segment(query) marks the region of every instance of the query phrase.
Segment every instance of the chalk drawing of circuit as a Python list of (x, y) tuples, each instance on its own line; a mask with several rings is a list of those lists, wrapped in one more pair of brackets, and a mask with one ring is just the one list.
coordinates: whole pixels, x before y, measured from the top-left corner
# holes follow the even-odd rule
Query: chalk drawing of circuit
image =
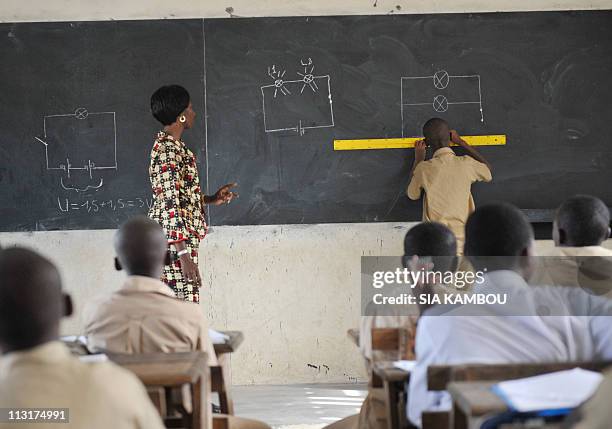
[(293, 131), (302, 137), (308, 129), (329, 128), (335, 126), (334, 121), (333, 105), (330, 81), (330, 75), (315, 75), (315, 66), (311, 58), (300, 61), (301, 69), (296, 73), (298, 78), (291, 80), (285, 80), (286, 70), (274, 65), (268, 67), (268, 75), (274, 82), (261, 87), (265, 133)]
[(406, 130), (412, 136), (411, 124), (422, 124), (423, 120), (433, 115), (445, 117), (459, 115), (477, 118), (484, 124), (484, 119), (481, 84), (481, 78), (479, 74), (461, 75), (451, 75), (445, 70), (438, 70), (431, 76), (421, 76), (401, 77), (401, 85), (400, 94), (401, 104), (402, 136), (403, 138)]
[(45, 153), (47, 171), (60, 173), (60, 186), (63, 190), (78, 192), (94, 191), (100, 189), (105, 183), (100, 173), (105, 170), (112, 170), (117, 171), (117, 147), (116, 112), (88, 112), (84, 107), (79, 107), (72, 113), (47, 115), (43, 117), (43, 136), (34, 138), (43, 145)]

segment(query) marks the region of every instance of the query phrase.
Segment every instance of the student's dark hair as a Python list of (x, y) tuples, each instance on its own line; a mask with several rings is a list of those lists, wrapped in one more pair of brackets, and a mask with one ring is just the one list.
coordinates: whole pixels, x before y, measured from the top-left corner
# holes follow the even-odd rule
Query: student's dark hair
[(610, 213), (608, 207), (598, 198), (588, 195), (576, 195), (564, 201), (558, 209), (556, 215), (557, 227), (565, 232), (565, 240), (569, 246), (586, 246), (599, 245), (603, 241), (608, 238), (610, 222)]
[(0, 251), (0, 329), (0, 343), (15, 350), (27, 349), (38, 345), (52, 338), (49, 337), (57, 334), (60, 318), (66, 313), (64, 297), (61, 288), (61, 280), (58, 270), (50, 261), (31, 250), (15, 247)]
[(456, 239), (452, 231), (442, 224), (434, 222), (423, 222), (411, 228), (406, 234), (404, 241), (404, 265), (407, 265), (409, 258), (415, 255), (423, 257), (432, 257), (434, 264), (435, 270), (445, 270), (450, 269), (457, 251), (457, 244)]
[(134, 275), (149, 276), (154, 273), (162, 267), (168, 254), (166, 237), (162, 228), (157, 222), (143, 215), (139, 215), (131, 218), (122, 224), (115, 235), (114, 244), (118, 259), (122, 268), (126, 270), (129, 275)]
[(444, 143), (450, 141), (450, 132), (448, 123), (444, 119), (438, 118), (430, 118), (423, 126), (423, 134), (426, 140), (433, 142), (439, 142)]
[(477, 208), (468, 218), (465, 229), (465, 254), (471, 258), (480, 256), (485, 257), (498, 256), (509, 257), (505, 260), (511, 264), (514, 257), (520, 257), (522, 252), (531, 245), (533, 238), (533, 230), (525, 215), (516, 207), (507, 203), (490, 203)]
[(151, 111), (154, 117), (163, 125), (169, 125), (175, 122), (181, 113), (189, 106), (190, 96), (187, 90), (181, 86), (177, 85), (167, 85), (169, 86), (164, 86), (155, 91), (151, 97)]
[(411, 228), (406, 234), (404, 241), (404, 251), (405, 255), (434, 256), (452, 256), (456, 254), (456, 239), (452, 231), (442, 224), (434, 222), (423, 222)]

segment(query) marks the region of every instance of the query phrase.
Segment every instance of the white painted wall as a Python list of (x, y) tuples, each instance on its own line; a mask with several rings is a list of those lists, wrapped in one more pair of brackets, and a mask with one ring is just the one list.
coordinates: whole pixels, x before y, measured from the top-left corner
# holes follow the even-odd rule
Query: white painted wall
[[(360, 255), (400, 255), (402, 248), (402, 238), (410, 224), (337, 224), (305, 226), (215, 227), (202, 246), (202, 269), (207, 287), (203, 297), (203, 308), (214, 327), (221, 329), (240, 329), (246, 334), (245, 343), (231, 359), (235, 384), (256, 383), (331, 382), (363, 380), (365, 374), (360, 356), (346, 337), (346, 329), (358, 326), (359, 308)], [(98, 2), (87, 0), (1, 0), (0, 22), (214, 17), (229, 17), (226, 8), (233, 7), (233, 14), (240, 16), (267, 16), (404, 13), (533, 10), (596, 9), (612, 8), (612, 0), (518, 0), (334, 0), (208, 0), (173, 2), (165, 0), (109, 0)], [(60, 265), (67, 290), (75, 297), (77, 313), (62, 326), (63, 333), (78, 333), (80, 328), (80, 309), (92, 294), (107, 292), (119, 286), (123, 276), (113, 270), (112, 231), (65, 231), (67, 232), (0, 233), (0, 242), (4, 245), (17, 243), (37, 249)], [(540, 247), (550, 246), (550, 242), (541, 242)]]
[(172, 2), (165, 0), (108, 0), (102, 1), (82, 0), (1, 0), (0, 20), (7, 22), (33, 21), (90, 20), (125, 19), (190, 18), (197, 17), (229, 17), (228, 8), (233, 8), (233, 15), (242, 17), (261, 16), (329, 15), (407, 13), (510, 11), (588, 9), (606, 9), (612, 7), (611, 0), (420, 0), (223, 0), (188, 0)]

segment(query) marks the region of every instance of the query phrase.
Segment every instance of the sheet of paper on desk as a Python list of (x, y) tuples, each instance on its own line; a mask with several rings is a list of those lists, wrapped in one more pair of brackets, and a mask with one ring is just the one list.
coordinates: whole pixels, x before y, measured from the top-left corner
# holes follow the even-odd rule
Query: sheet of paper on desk
[(394, 367), (398, 368), (407, 372), (411, 372), (414, 367), (416, 363), (416, 361), (410, 360), (401, 360), (399, 361), (394, 361), (393, 364)]
[(575, 408), (590, 397), (595, 391), (604, 377), (599, 373), (578, 368), (526, 378), (501, 382), (493, 387), (493, 391), (497, 394), (512, 408), (520, 412), (527, 412), (549, 410), (570, 409)]
[(108, 361), (108, 358), (106, 354), (101, 353), (99, 354), (85, 355), (79, 356), (79, 360), (82, 362), (88, 363), (92, 363), (103, 362)]
[(82, 335), (80, 336), (72, 335), (70, 336), (62, 336), (60, 339), (65, 342), (75, 342), (80, 343), (84, 345), (87, 345), (87, 337)]
[(227, 342), (230, 338), (229, 336), (217, 331), (213, 329), (209, 329), (209, 336), (213, 344), (223, 344)]

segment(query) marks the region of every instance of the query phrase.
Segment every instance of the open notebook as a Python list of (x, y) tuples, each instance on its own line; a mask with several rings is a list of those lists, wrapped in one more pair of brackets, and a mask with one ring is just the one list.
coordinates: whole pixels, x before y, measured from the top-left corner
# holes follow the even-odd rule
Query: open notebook
[(407, 372), (411, 372), (415, 365), (416, 365), (416, 361), (412, 360), (402, 360), (398, 361), (393, 361), (393, 366)]
[(215, 344), (222, 344), (226, 343), (229, 339), (229, 336), (213, 329), (209, 329), (208, 333), (212, 343)]
[(511, 409), (520, 412), (528, 412), (552, 410), (569, 410), (577, 407), (593, 395), (603, 378), (602, 374), (578, 368), (526, 378), (501, 382), (493, 387), (493, 391), (502, 398)]

